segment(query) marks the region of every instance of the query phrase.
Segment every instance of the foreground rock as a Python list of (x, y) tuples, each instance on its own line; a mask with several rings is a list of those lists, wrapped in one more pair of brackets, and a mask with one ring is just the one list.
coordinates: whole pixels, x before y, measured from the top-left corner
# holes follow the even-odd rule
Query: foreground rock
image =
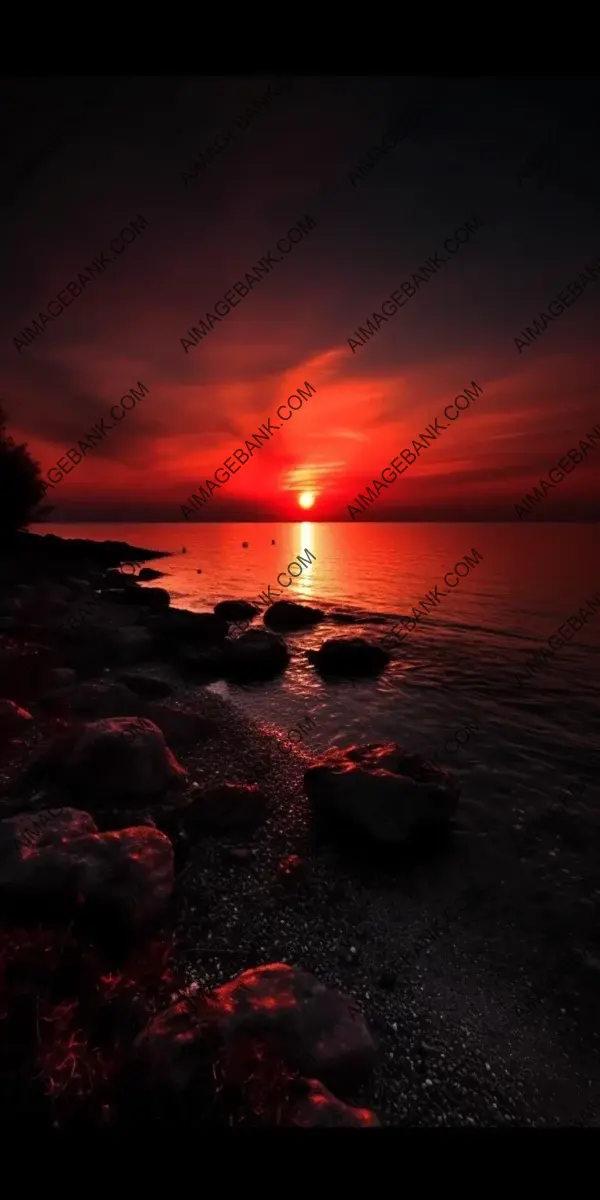
[(174, 879), (173, 850), (169, 839), (155, 828), (137, 827), (99, 834), (91, 814), (71, 808), (47, 810), (0, 821), (0, 894), (3, 908), (13, 915), (80, 915), (107, 923), (115, 930), (125, 927), (129, 933), (139, 930), (161, 914), (172, 892)]
[(143, 802), (153, 796), (161, 797), (169, 788), (183, 785), (187, 775), (170, 750), (161, 729), (148, 718), (112, 717), (89, 723), (53, 743), (37, 764), (39, 773), (45, 764), (52, 767), (53, 781), (70, 794), (81, 794), (94, 806), (108, 805), (118, 798)]
[(105, 683), (99, 680), (86, 680), (69, 686), (51, 690), (42, 697), (41, 704), (49, 712), (65, 716), (74, 715), (85, 718), (93, 718), (125, 716), (136, 716), (139, 705), (138, 697), (123, 683)]
[(356, 638), (335, 638), (325, 641), (318, 651), (308, 650), (306, 653), (309, 660), (323, 675), (354, 676), (358, 675), (362, 676), (378, 674), (390, 661), (391, 655), (379, 646), (358, 637)]
[(225, 668), (226, 676), (234, 680), (250, 681), (273, 678), (285, 670), (290, 658), (289, 652), (283, 639), (274, 634), (261, 630), (250, 630), (234, 640), (228, 639), (224, 646)]
[(320, 763), (306, 771), (304, 777), (305, 791), (316, 812), (335, 828), (352, 832), (382, 846), (396, 846), (436, 835), (445, 830), (457, 807), (460, 791), (458, 781), (447, 771), (391, 743), (364, 747), (334, 748), (328, 751)]
[(289, 632), (294, 631), (312, 626), (323, 620), (325, 615), (322, 610), (286, 600), (276, 602), (268, 609), (263, 618), (265, 625), (278, 632)]
[(265, 797), (256, 784), (252, 785), (225, 783), (208, 789), (199, 795), (186, 815), (186, 824), (192, 824), (209, 832), (224, 832), (244, 828), (254, 828), (263, 823), (268, 814), (268, 805)]
[(236, 621), (249, 620), (261, 610), (258, 607), (247, 601), (243, 600), (228, 600), (217, 603), (214, 607), (214, 612), (229, 621)]
[(303, 1081), (306, 1092), (305, 1096), (298, 1100), (289, 1114), (286, 1124), (306, 1128), (331, 1128), (338, 1127), (361, 1128), (375, 1128), (380, 1126), (380, 1122), (374, 1113), (365, 1108), (352, 1108), (338, 1099), (316, 1079)]
[(274, 963), (247, 970), (227, 984), (204, 996), (195, 995), (179, 1002), (155, 1018), (136, 1042), (136, 1050), (156, 1080), (179, 1090), (192, 1085), (199, 1064), (205, 1058), (207, 1041), (216, 1049), (228, 1053), (246, 1038), (258, 1038), (274, 1049), (289, 1066), (311, 1077), (358, 1081), (370, 1072), (376, 1060), (377, 1049), (364, 1018), (352, 999), (328, 988), (311, 975), (295, 967)]

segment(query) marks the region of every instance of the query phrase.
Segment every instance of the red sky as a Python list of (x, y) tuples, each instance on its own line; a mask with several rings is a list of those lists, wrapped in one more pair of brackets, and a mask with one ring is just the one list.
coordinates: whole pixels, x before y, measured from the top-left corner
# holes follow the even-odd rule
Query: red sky
[[(598, 188), (593, 172), (574, 179), (569, 156), (585, 161), (573, 139), (522, 187), (515, 180), (520, 167), (571, 114), (564, 105), (587, 104), (586, 81), (569, 101), (552, 81), (454, 81), (448, 99), (354, 188), (348, 174), (407, 108), (411, 97), (432, 93), (432, 80), (297, 79), (189, 187), (182, 186), (181, 171), (269, 82), (248, 79), (186, 82), (142, 80), (147, 102), (131, 111), (126, 83), (92, 119), (87, 136), (68, 144), (28, 187), (22, 206), (11, 213), (10, 296), (3, 301), (2, 394), (13, 436), (26, 440), (47, 471), (132, 386), (145, 382), (149, 395), (49, 494), (57, 520), (138, 519), (179, 520), (185, 500), (265, 421), (308, 379), (317, 392), (200, 511), (195, 520), (298, 519), (300, 492), (315, 492), (311, 520), (348, 520), (348, 504), (474, 379), (484, 393), (360, 519), (514, 519), (517, 503), (564, 453), (600, 421), (597, 399), (600, 278), (522, 354), (513, 340), (599, 254), (594, 235)], [(17, 354), (13, 339), (138, 212), (149, 219), (143, 235), (24, 351)], [(318, 226), (187, 356), (179, 340), (307, 212)], [(347, 339), (474, 212), (483, 222), (475, 237), (354, 355)], [(599, 445), (534, 515), (544, 519), (599, 517)]]

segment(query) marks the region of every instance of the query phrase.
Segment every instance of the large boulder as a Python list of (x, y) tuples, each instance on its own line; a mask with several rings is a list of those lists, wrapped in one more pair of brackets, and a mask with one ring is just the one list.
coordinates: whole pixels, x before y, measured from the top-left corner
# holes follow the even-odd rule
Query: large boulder
[(44, 695), (41, 702), (47, 711), (65, 716), (74, 715), (89, 718), (128, 716), (135, 716), (139, 709), (139, 698), (122, 683), (107, 683), (97, 680), (86, 680), (69, 686), (51, 690)]
[(154, 1019), (136, 1041), (136, 1055), (149, 1066), (154, 1078), (179, 1090), (191, 1085), (204, 1058), (207, 1039), (226, 1053), (249, 1039), (259, 1039), (279, 1054), (285, 1063), (311, 1077), (357, 1081), (367, 1075), (376, 1061), (377, 1049), (366, 1022), (354, 1000), (327, 987), (306, 971), (280, 963), (272, 963), (248, 970), (205, 996), (195, 995), (180, 1001)]
[(159, 916), (171, 895), (174, 879), (173, 850), (169, 839), (155, 828), (140, 826), (99, 834), (91, 814), (69, 808), (42, 811), (0, 821), (0, 894), (5, 908), (15, 915), (36, 913), (43, 917), (56, 911), (78, 913), (108, 922), (115, 930), (133, 932)]
[(325, 614), (322, 610), (287, 600), (277, 601), (268, 609), (263, 618), (265, 625), (277, 632), (291, 632), (310, 627), (324, 619)]
[(182, 786), (188, 774), (177, 761), (168, 746), (162, 731), (154, 722), (146, 718), (114, 717), (92, 722), (75, 731), (67, 742), (62, 744), (59, 752), (62, 760), (58, 765), (58, 780), (67, 792), (84, 795), (90, 804), (99, 805), (110, 804), (119, 796), (144, 803), (150, 796), (162, 796), (170, 787)]
[(330, 749), (319, 764), (307, 769), (304, 776), (305, 791), (317, 815), (325, 819), (333, 828), (353, 832), (361, 839), (386, 847), (397, 847), (445, 831), (456, 810), (460, 794), (459, 782), (447, 771), (415, 754), (408, 753), (393, 743)]
[(117, 925), (122, 921), (129, 931), (137, 930), (158, 918), (164, 910), (173, 890), (174, 878), (174, 858), (172, 845), (168, 837), (156, 828), (145, 826), (138, 826), (79, 838), (67, 847), (76, 859), (76, 876), (79, 893), (88, 912), (105, 920), (109, 918)]
[(228, 621), (241, 621), (250, 619), (260, 611), (259, 607), (245, 600), (227, 600), (217, 603), (214, 607), (215, 613)]
[(309, 660), (322, 675), (352, 676), (364, 676), (378, 674), (390, 660), (391, 655), (379, 646), (371, 643), (360, 637), (356, 638), (332, 638), (324, 642), (318, 651), (309, 650), (305, 652)]
[(234, 639), (228, 639), (224, 645), (225, 669), (226, 677), (232, 680), (249, 681), (273, 678), (284, 670), (288, 663), (290, 657), (288, 649), (283, 639), (276, 635), (262, 630), (251, 630)]

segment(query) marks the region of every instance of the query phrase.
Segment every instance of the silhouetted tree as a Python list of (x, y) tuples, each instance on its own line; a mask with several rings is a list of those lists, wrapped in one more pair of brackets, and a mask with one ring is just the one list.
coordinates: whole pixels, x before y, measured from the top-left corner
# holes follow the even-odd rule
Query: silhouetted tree
[(24, 529), (33, 521), (40, 521), (51, 510), (50, 506), (40, 506), (44, 496), (44, 492), (40, 464), (32, 459), (25, 444), (17, 445), (6, 432), (6, 417), (4, 411), (0, 405), (0, 538), (4, 538)]

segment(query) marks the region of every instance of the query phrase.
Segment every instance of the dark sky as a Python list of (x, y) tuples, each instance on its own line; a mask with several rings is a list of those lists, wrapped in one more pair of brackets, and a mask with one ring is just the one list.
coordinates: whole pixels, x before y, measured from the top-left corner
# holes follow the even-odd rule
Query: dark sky
[[(46, 473), (104, 416), (109, 431), (48, 494), (56, 520), (179, 520), (183, 503), (270, 417), (281, 428), (200, 507), (196, 520), (298, 519), (300, 494), (312, 496), (311, 520), (348, 520), (348, 504), (474, 380), (484, 392), (373, 504), (370, 519), (515, 519), (515, 506), (599, 420), (600, 258), (598, 136), (600, 83), (584, 79), (245, 76), (6, 80), (0, 86), (3, 198), (1, 391), (11, 434), (27, 442)], [(548, 519), (600, 519), (600, 445), (598, 440), (579, 468), (565, 478), (533, 516)], [(348, 339), (436, 252), (449, 260), (353, 354)], [(186, 354), (181, 340), (270, 250), (282, 259)], [(520, 352), (514, 339), (595, 262), (596, 278)], [(419, 105), (428, 106), (413, 130), (360, 178), (351, 175), (372, 147)], [(270, 100), (187, 185), (182, 175), (271, 85)], [(103, 252), (108, 263), (59, 314), (57, 296)], [(277, 420), (276, 409), (309, 380), (317, 391), (287, 423)], [(277, 254), (276, 243), (309, 214), (317, 223), (288, 253)], [(140, 381), (149, 391), (119, 423), (108, 412)], [(480, 225), (453, 256), (443, 243), (474, 217)], [(147, 224), (116, 252), (110, 242), (141, 216)]]

